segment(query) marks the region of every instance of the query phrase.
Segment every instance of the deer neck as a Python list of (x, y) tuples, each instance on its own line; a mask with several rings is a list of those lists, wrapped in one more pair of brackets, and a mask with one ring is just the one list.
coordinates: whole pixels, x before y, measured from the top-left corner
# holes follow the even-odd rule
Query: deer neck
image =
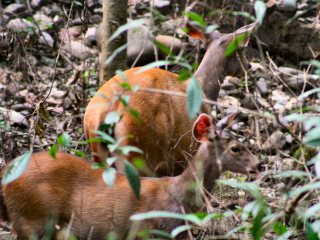
[(171, 195), (183, 206), (186, 211), (196, 211), (200, 209), (203, 205), (203, 196), (204, 190), (211, 192), (213, 188), (215, 180), (219, 178), (222, 171), (219, 165), (218, 161), (215, 161), (215, 157), (211, 155), (208, 149), (213, 147), (211, 142), (207, 142), (200, 145), (200, 147), (196, 155), (185, 171), (180, 175), (174, 178), (173, 177), (173, 182), (171, 185)]
[(203, 58), (195, 74), (196, 79), (197, 79), (202, 87), (204, 93), (206, 97), (211, 100), (217, 100), (221, 84), (225, 76), (224, 71), (225, 57), (218, 56), (221, 54), (219, 50), (218, 53), (215, 45), (210, 45)]

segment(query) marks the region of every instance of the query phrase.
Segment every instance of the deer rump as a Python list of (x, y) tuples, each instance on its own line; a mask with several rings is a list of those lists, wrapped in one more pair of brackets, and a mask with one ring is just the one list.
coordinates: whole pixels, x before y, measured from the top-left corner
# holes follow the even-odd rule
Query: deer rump
[[(130, 154), (128, 159), (132, 161), (135, 157), (143, 157), (147, 167), (153, 172), (160, 176), (169, 175), (177, 175), (185, 168), (187, 161), (185, 155), (193, 155), (197, 146), (192, 139), (190, 132), (194, 120), (189, 120), (186, 103), (186, 98), (172, 94), (165, 94), (166, 91), (181, 93), (185, 94), (190, 79), (183, 82), (178, 81), (178, 75), (159, 69), (151, 69), (141, 72), (141, 68), (133, 68), (124, 72), (124, 80), (119, 76), (113, 77), (103, 85), (89, 103), (84, 116), (84, 127), (87, 138), (97, 138), (96, 130), (98, 130), (108, 113), (115, 111), (123, 117), (115, 126), (113, 134), (116, 139), (124, 139), (120, 144), (125, 145), (132, 145), (141, 149), (144, 154)], [(197, 70), (194, 75), (202, 88), (205, 97), (212, 100), (216, 100), (218, 95), (221, 83), (226, 75), (234, 75), (241, 68), (235, 53), (225, 57), (225, 51), (231, 42), (240, 34), (248, 34), (253, 30), (254, 24), (239, 29), (232, 33), (222, 34), (216, 31), (206, 37), (208, 45), (207, 50)], [(90, 145), (95, 161), (104, 161), (110, 154), (104, 143), (91, 142)], [(127, 107), (123, 105), (119, 99), (120, 94), (130, 94), (129, 107), (139, 113), (140, 122), (129, 112)], [(125, 91), (121, 85), (125, 80), (132, 86), (139, 86), (140, 90), (133, 92)], [(123, 170), (123, 166), (118, 161), (116, 165), (119, 170)], [(207, 107), (203, 106), (202, 112), (208, 112)], [(198, 37), (205, 38), (202, 34), (193, 34)]]

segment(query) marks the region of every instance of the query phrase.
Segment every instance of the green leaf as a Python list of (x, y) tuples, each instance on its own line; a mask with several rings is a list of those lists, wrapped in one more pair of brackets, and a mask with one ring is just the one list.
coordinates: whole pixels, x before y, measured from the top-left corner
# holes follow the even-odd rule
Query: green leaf
[(139, 170), (141, 170), (145, 168), (145, 163), (144, 159), (136, 157), (133, 159), (133, 164), (135, 167), (136, 168)]
[(87, 154), (82, 151), (79, 150), (75, 150), (73, 151), (75, 155), (83, 158), (87, 158), (89, 156)]
[(290, 171), (285, 171), (278, 173), (275, 175), (273, 176), (276, 178), (289, 178), (287, 177), (293, 178), (297, 178), (312, 177), (313, 175), (313, 174), (302, 171), (294, 170), (288, 170)]
[(118, 159), (117, 157), (109, 157), (106, 159), (106, 164), (107, 162), (108, 166), (112, 166)]
[(138, 111), (132, 108), (129, 109), (129, 113), (130, 113), (132, 117), (134, 117), (138, 124), (141, 124), (141, 119)]
[(128, 22), (129, 23), (123, 25), (118, 28), (108, 40), (108, 42), (110, 42), (114, 40), (116, 38), (121, 34), (126, 31), (130, 29), (139, 27), (143, 25), (144, 21), (144, 19), (137, 19), (139, 20), (135, 20)]
[(201, 26), (202, 27), (206, 27), (206, 23), (202, 17), (203, 16), (201, 16), (198, 14), (194, 12), (186, 12), (185, 15), (186, 16), (190, 19), (194, 21), (196, 24), (197, 25)]
[(162, 43), (157, 41), (154, 42), (154, 43), (157, 48), (161, 50), (160, 51), (167, 55), (167, 56), (172, 57), (172, 52), (171, 52), (169, 47), (168, 47)]
[(141, 185), (139, 175), (137, 170), (136, 169), (130, 162), (126, 161), (125, 162), (125, 174), (127, 177), (128, 181), (134, 192), (137, 198), (139, 198), (140, 194), (140, 189)]
[[(140, 221), (155, 218), (167, 218), (180, 219), (186, 221), (188, 221), (194, 224), (199, 226), (203, 226), (208, 223), (211, 219), (215, 218), (216, 219), (221, 218), (222, 215), (220, 213), (216, 213), (208, 214), (207, 216), (203, 217), (202, 213), (200, 217), (196, 214), (183, 214), (170, 212), (162, 211), (150, 211), (150, 212), (134, 214), (134, 215), (130, 217), (130, 220), (136, 221)], [(233, 214), (229, 213), (231, 214), (226, 214), (226, 216), (230, 216)]]
[(311, 207), (306, 209), (303, 213), (303, 216), (305, 220), (306, 220), (313, 217), (318, 216), (316, 215), (320, 213), (320, 203), (319, 203), (317, 204), (316, 204), (312, 206)]
[(187, 86), (187, 99), (188, 113), (189, 119), (191, 119), (195, 117), (199, 111), (201, 107), (202, 101), (202, 91), (200, 86), (197, 80), (193, 76)]
[(244, 34), (240, 34), (235, 37), (229, 44), (227, 48), (224, 53), (225, 56), (227, 57), (232, 55), (237, 49), (241, 44), (242, 42), (246, 40), (247, 36), (247, 35), (245, 32)]
[(116, 70), (115, 72), (117, 76), (118, 76), (124, 81), (128, 81), (129, 80), (126, 76), (124, 72), (125, 71), (120, 70)]
[(103, 172), (102, 176), (104, 181), (109, 187), (113, 187), (116, 176), (116, 170), (113, 168), (111, 167), (107, 169)]
[(140, 149), (134, 146), (127, 145), (122, 147), (121, 148), (121, 153), (126, 156), (128, 156), (130, 152), (140, 153), (143, 154), (143, 151)]
[(109, 112), (105, 118), (104, 122), (105, 124), (109, 124), (109, 125), (118, 123), (120, 120), (121, 116), (118, 112), (114, 111), (110, 112)]
[(254, 5), (255, 15), (256, 13), (257, 22), (261, 25), (263, 21), (266, 11), (266, 6), (264, 2), (260, 0), (257, 0)]
[[(109, 143), (114, 143), (116, 142), (115, 139), (108, 134), (104, 132), (99, 130), (95, 130), (94, 132), (99, 135), (99, 136), (104, 142)], [(93, 140), (92, 138), (91, 140)]]
[(9, 164), (6, 170), (3, 175), (2, 180), (2, 185), (5, 185), (10, 183), (20, 177), (26, 168), (30, 160), (32, 155), (32, 151), (31, 150), (18, 157), (11, 162)]
[(302, 193), (309, 191), (315, 190), (320, 188), (320, 182), (312, 182), (314, 183), (309, 183), (301, 187), (299, 187), (289, 192), (289, 194), (292, 198), (293, 197), (300, 195)]
[(320, 92), (320, 88), (316, 88), (311, 90), (310, 90), (306, 92), (305, 92), (298, 97), (298, 100), (302, 100), (307, 97), (308, 97), (313, 94), (316, 93)]
[(263, 224), (262, 220), (265, 215), (264, 211), (261, 208), (257, 216), (253, 219), (252, 228), (250, 229), (252, 236), (254, 240), (261, 240), (264, 234), (264, 231)]
[(189, 70), (185, 69), (184, 69), (180, 71), (179, 74), (178, 79), (179, 81), (183, 81), (189, 79), (192, 75), (192, 74)]
[(158, 60), (160, 61), (156, 61), (146, 65), (137, 71), (136, 70), (136, 74), (142, 73), (150, 69), (157, 68), (155, 67), (160, 67), (172, 64), (172, 61), (164, 60)]
[(306, 228), (307, 236), (307, 240), (319, 240), (318, 233), (314, 231), (309, 222), (306, 222)]
[(69, 134), (65, 132), (57, 138), (57, 143), (63, 146), (68, 147), (71, 145), (71, 138)]
[(180, 233), (187, 231), (192, 229), (192, 226), (190, 225), (181, 225), (183, 226), (179, 226), (174, 229), (171, 233), (171, 238), (175, 239)]
[(282, 223), (278, 221), (276, 221), (273, 225), (273, 231), (279, 236), (283, 235), (286, 231), (287, 233), (287, 227)]
[(105, 65), (109, 65), (117, 56), (119, 54), (125, 50), (126, 50), (127, 46), (127, 44), (125, 44), (121, 46), (112, 52), (112, 53), (105, 61)]
[(317, 147), (320, 146), (320, 126), (318, 126), (308, 131), (305, 136), (303, 140), (304, 143), (308, 145), (313, 147)]
[(52, 158), (56, 158), (56, 154), (57, 154), (59, 150), (59, 146), (57, 144), (53, 144), (49, 149), (48, 153)]

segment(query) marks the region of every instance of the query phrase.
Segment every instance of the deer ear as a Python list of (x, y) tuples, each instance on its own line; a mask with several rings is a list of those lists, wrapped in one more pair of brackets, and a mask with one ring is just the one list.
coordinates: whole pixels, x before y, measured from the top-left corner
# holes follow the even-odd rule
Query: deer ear
[(193, 126), (192, 133), (195, 140), (201, 143), (209, 141), (210, 135), (214, 133), (213, 129), (214, 127), (213, 120), (209, 115), (205, 114), (200, 114), (200, 115), (195, 122)]
[(194, 39), (199, 39), (205, 41), (206, 41), (206, 37), (203, 31), (202, 31), (196, 27), (188, 23), (187, 24), (186, 26), (187, 30), (187, 35), (193, 38)]

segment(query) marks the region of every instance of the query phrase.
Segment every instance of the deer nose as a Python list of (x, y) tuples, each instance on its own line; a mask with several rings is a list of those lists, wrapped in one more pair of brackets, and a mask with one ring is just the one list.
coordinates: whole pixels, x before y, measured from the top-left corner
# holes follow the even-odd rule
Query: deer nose
[(266, 170), (266, 167), (264, 163), (260, 162), (256, 167), (256, 169), (260, 172), (262, 172)]

